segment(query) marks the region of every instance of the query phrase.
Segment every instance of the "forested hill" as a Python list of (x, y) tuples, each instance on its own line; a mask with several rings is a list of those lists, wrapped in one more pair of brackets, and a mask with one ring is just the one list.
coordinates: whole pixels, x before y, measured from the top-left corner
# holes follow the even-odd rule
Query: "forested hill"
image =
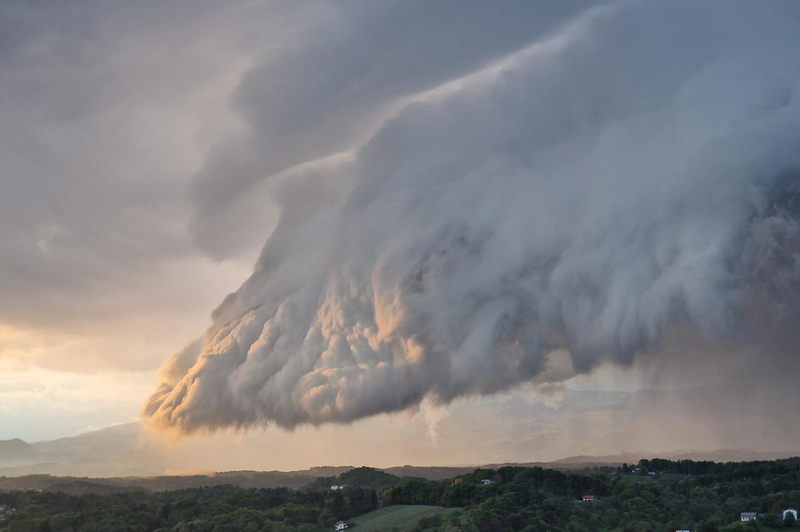
[(379, 488), (402, 485), (411, 480), (425, 480), (420, 478), (400, 477), (387, 473), (381, 470), (368, 467), (358, 467), (345, 472), (337, 476), (317, 478), (314, 482), (307, 486), (306, 489), (326, 489), (332, 486), (371, 488)]
[[(419, 530), (450, 532), (668, 532), (683, 530), (702, 532), (772, 531), (795, 525), (781, 520), (777, 513), (786, 508), (800, 508), (800, 460), (728, 463), (659, 460), (653, 459), (615, 468), (574, 473), (539, 468), (513, 467), (477, 470), (454, 479), (435, 481), (397, 479), (393, 484), (375, 489), (355, 486), (359, 482), (385, 482), (384, 473), (365, 468), (355, 469), (350, 486), (343, 490), (330, 490), (330, 477), (313, 489), (246, 489), (227, 485), (156, 493), (131, 492), (102, 495), (76, 495), (31, 491), (0, 493), (0, 503), (19, 510), (0, 523), (1, 532), (147, 532), (212, 532), (235, 531), (302, 532), (331, 531), (334, 521), (347, 520), (371, 512), (380, 506), (421, 505), (459, 509), (421, 520)], [(740, 512), (756, 512), (763, 515), (758, 524), (739, 524)], [(582, 500), (587, 494), (595, 497), (591, 502)]]

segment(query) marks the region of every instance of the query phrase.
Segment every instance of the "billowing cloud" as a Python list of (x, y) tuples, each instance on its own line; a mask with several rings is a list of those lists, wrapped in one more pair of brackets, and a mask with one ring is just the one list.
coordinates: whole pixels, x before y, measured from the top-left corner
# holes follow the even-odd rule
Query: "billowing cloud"
[[(461, 76), (519, 47), (534, 32), (543, 32), (590, 2), (578, 0), (537, 9), (488, 6), (483, 2), (442, 2), (435, 8), (423, 0), (371, 3), (349, 0), (296, 2), (281, 0), (214, 2), (206, 0), (170, 3), (81, 0), (70, 2), (11, 0), (0, 3), (0, 155), (3, 161), (0, 195), (0, 325), (42, 338), (34, 353), (13, 356), (54, 370), (154, 370), (165, 356), (208, 325), (208, 309), (247, 278), (259, 249), (275, 225), (278, 209), (257, 184), (275, 173), (363, 142), (408, 95)], [(53, 338), (75, 348), (52, 350)], [(0, 339), (0, 358), (11, 356)]]
[(249, 127), (219, 145), (192, 183), (191, 194), (194, 203), (193, 234), (203, 249), (219, 259), (237, 255), (249, 246), (263, 244), (264, 238), (260, 231), (241, 231), (242, 222), (266, 227), (264, 197), (257, 192), (268, 178), (292, 167), (347, 151), (365, 142), (388, 116), (404, 105), (410, 97), (491, 64), (537, 36), (546, 33), (592, 4), (593, 0), (573, 0), (536, 5), (505, 0), (489, 4), (479, 0), (441, 0), (433, 4), (425, 0), (392, 0), (378, 3), (355, 0), (299, 2), (274, 2), (269, 4), (269, 35), (273, 44), (243, 79), (232, 99), (232, 105)]
[(143, 409), (144, 412), (154, 412), (176, 385), (196, 363), (203, 345), (201, 337), (188, 344), (171, 356), (162, 366), (159, 371), (158, 375), (160, 382), (159, 388), (155, 393), (151, 395)]
[[(798, 304), (795, 292), (780, 289), (797, 283), (797, 179), (800, 166), (800, 34), (796, 33), (800, 12), (791, 2), (618, 2), (591, 8), (477, 71), (413, 95), (361, 145), (347, 145), (358, 137), (347, 134), (335, 148), (352, 156), (289, 169), (269, 181), (270, 196), (281, 207), (281, 217), (249, 280), (216, 309), (196, 362), (178, 382), (168, 378), (144, 409), (154, 427), (186, 433), (229, 427), (339, 423), (408, 408), (428, 398), (435, 404), (470, 395), (491, 394), (534, 379), (545, 371), (549, 352), (567, 348), (576, 372), (586, 372), (602, 361), (629, 362), (638, 354), (657, 351), (673, 331), (692, 330), (708, 347), (730, 340), (763, 344), (765, 360), (786, 354), (766, 341)], [(312, 159), (329, 154), (322, 149), (308, 151)], [(336, 111), (321, 109), (336, 124)], [(349, 82), (358, 88), (358, 72)]]

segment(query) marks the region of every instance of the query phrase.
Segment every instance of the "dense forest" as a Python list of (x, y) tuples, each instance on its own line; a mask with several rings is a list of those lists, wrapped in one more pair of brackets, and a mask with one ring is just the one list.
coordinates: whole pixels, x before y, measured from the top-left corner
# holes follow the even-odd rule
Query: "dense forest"
[(157, 493), (136, 492), (107, 495), (86, 494), (78, 496), (55, 492), (16, 492), (0, 493), (0, 503), (16, 508), (18, 512), (0, 523), (2, 532), (80, 532), (197, 531), (210, 532), (233, 531), (312, 532), (331, 529), (336, 521), (367, 513), (377, 508), (378, 500), (376, 490), (355, 488), (343, 492), (295, 491), (284, 488), (270, 489), (244, 489), (232, 486), (215, 486)]
[[(246, 489), (229, 485), (159, 492), (128, 491), (104, 495), (90, 494), (77, 495), (60, 492), (18, 491), (0, 493), (0, 503), (19, 510), (0, 523), (1, 532), (53, 532), (176, 531), (220, 532), (227, 531), (306, 532), (331, 531), (336, 521), (350, 519), (388, 505), (426, 505), (459, 508), (442, 519), (434, 516), (422, 519), (416, 529), (446, 532), (673, 532), (680, 529), (704, 532), (768, 531), (794, 527), (796, 523), (783, 521), (777, 514), (785, 508), (800, 508), (800, 463), (797, 459), (765, 462), (726, 463), (654, 460), (614, 468), (570, 473), (536, 467), (503, 467), (496, 470), (480, 469), (456, 479), (429, 481), (396, 477), (368, 468), (360, 468), (336, 477), (323, 478), (301, 490), (279, 489)], [(739, 524), (739, 513), (747, 511), (763, 514), (758, 524)], [(331, 484), (348, 485), (344, 490), (330, 490)], [(594, 495), (594, 501), (582, 501), (585, 495)]]

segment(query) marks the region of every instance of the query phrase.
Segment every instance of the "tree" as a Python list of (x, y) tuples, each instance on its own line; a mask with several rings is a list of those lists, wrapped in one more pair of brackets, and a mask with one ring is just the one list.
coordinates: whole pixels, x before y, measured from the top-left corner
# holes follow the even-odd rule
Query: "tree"
[(331, 511), (338, 519), (343, 519), (346, 511), (345, 501), (341, 491), (337, 491), (331, 500), (330, 499), (326, 505)]
[(763, 524), (768, 527), (773, 528), (782, 528), (784, 524), (781, 518), (777, 515), (773, 513), (768, 513), (770, 514), (766, 514), (763, 520)]
[(378, 508), (378, 498), (377, 494), (375, 490), (370, 490), (370, 505), (372, 510), (374, 510)]
[(718, 532), (718, 528), (717, 523), (711, 520), (701, 522), (698, 526), (697, 531), (700, 532)]

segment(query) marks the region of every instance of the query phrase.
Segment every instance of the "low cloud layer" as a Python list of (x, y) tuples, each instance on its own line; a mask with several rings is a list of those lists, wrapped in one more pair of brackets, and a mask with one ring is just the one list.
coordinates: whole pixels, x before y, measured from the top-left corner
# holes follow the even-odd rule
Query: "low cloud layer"
[[(637, 356), (659, 353), (677, 331), (690, 331), (711, 352), (731, 342), (755, 345), (765, 363), (797, 367), (788, 349), (797, 312), (798, 180), (800, 173), (800, 33), (800, 10), (791, 2), (678, 2), (608, 2), (567, 18), (551, 17), (552, 30), (537, 34), (474, 71), (394, 100), (398, 108), (361, 137), (348, 126), (341, 142), (313, 143), (280, 163), (244, 157), (250, 169), (268, 176), (265, 186), (282, 214), (249, 280), (213, 312), (213, 324), (202, 341), (173, 357), (162, 370), (163, 382), (142, 411), (155, 427), (183, 434), (232, 427), (342, 423), (418, 405), (426, 398), (436, 405), (464, 396), (492, 394), (547, 375), (548, 354), (561, 347), (569, 351), (576, 372), (587, 372), (602, 362), (630, 363)], [(227, 157), (249, 152), (250, 140), (225, 145), (200, 173), (195, 184), (202, 190)], [(334, 128), (343, 110), (321, 109)], [(244, 91), (256, 101), (260, 85), (255, 82)], [(248, 234), (246, 225), (229, 229)], [(364, 59), (380, 67), (380, 57)], [(413, 34), (396, 37), (415, 42)]]

